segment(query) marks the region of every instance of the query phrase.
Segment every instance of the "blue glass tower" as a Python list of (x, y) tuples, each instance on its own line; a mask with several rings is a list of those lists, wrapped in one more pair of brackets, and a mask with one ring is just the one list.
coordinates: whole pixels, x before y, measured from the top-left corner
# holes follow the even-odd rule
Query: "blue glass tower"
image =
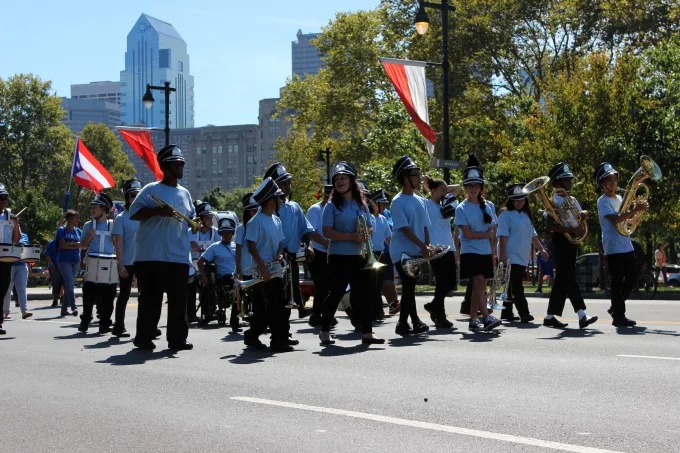
[(165, 127), (165, 112), (166, 106), (161, 92), (154, 92), (155, 102), (152, 109), (146, 110), (142, 102), (147, 84), (162, 85), (167, 80), (177, 91), (170, 94), (170, 129), (194, 127), (194, 79), (190, 72), (189, 56), (186, 43), (171, 24), (144, 14), (143, 13), (127, 36), (127, 50), (125, 54), (125, 69), (120, 73), (121, 89), (121, 124), (130, 126), (141, 125), (161, 128)]

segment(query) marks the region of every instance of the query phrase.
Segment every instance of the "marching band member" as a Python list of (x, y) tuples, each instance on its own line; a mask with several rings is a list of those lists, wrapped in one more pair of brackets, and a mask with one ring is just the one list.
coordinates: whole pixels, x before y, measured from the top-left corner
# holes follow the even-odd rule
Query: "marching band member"
[(455, 269), (456, 265), (456, 250), (452, 234), (451, 219), (454, 215), (457, 204), (455, 197), (460, 189), (459, 185), (448, 186), (445, 181), (424, 176), (425, 187), (430, 193), (430, 199), (426, 200), (425, 204), (431, 224), (428, 230), (431, 243), (444, 246), (450, 246), (450, 250), (442, 257), (431, 262), (431, 267), (435, 277), (435, 293), (432, 302), (425, 304), (424, 308), (430, 313), (431, 320), (437, 328), (452, 328), (453, 324), (447, 319), (444, 304), (446, 296), (457, 286)]
[[(332, 167), (331, 180), (334, 187), (330, 201), (325, 205), (322, 216), (323, 236), (329, 239), (328, 256), (330, 286), (328, 295), (323, 303), (321, 326), (319, 337), (322, 345), (329, 345), (334, 343), (330, 335), (330, 330), (338, 305), (345, 293), (348, 284), (359, 294), (367, 294), (361, 274), (369, 257), (362, 255), (362, 249), (367, 250), (361, 244), (371, 239), (357, 229), (357, 225), (360, 221), (359, 216), (363, 217), (368, 228), (372, 227), (370, 216), (357, 182), (357, 174), (353, 165), (346, 162), (338, 162)], [(382, 344), (385, 340), (374, 337), (372, 330), (372, 317), (370, 311), (370, 299), (357, 298), (353, 310), (354, 319), (361, 324), (363, 333), (362, 344)]]
[[(369, 193), (367, 198), (369, 210), (372, 217), (374, 226), (371, 238), (372, 246), (376, 261), (385, 265), (377, 270), (377, 277), (376, 306), (373, 308), (381, 319), (384, 315), (381, 293), (386, 281), (391, 281), (394, 287), (394, 275), (393, 264), (390, 258), (389, 251), (389, 246), (392, 236), (392, 230), (386, 218), (380, 212), (378, 202), (383, 202), (383, 190), (379, 189)], [(398, 310), (398, 301), (392, 295), (393, 299), (387, 299), (389, 312), (394, 315)], [(384, 294), (386, 298), (391, 294), (388, 292)]]
[[(9, 193), (3, 184), (0, 184), (0, 243), (7, 244), (14, 244), (18, 243), (21, 237), (21, 230), (17, 217), (12, 215), (9, 209), (7, 208)], [(6, 292), (11, 291), (10, 284), (12, 268), (12, 263), (0, 262), (0, 296), (4, 299)], [(3, 317), (0, 317), (0, 335), (7, 333), (3, 327)]]
[(512, 184), (506, 188), (508, 199), (504, 209), (498, 217), (499, 257), (500, 262), (505, 263), (510, 259), (510, 291), (512, 295), (512, 302), (503, 302), (504, 308), (501, 313), (501, 319), (514, 322), (513, 303), (517, 308), (520, 322), (525, 323), (532, 322), (534, 318), (530, 313), (527, 301), (524, 292), (523, 279), (531, 254), (532, 242), (544, 260), (548, 259), (548, 254), (537, 236), (533, 223), (533, 214), (526, 195), (521, 191), (525, 184)]
[[(112, 239), (112, 221), (106, 218), (113, 205), (112, 201), (105, 193), (99, 193), (93, 199), (90, 205), (91, 220), (83, 226), (81, 248), (86, 249), (86, 256), (115, 255), (115, 250)], [(92, 312), (96, 299), (100, 316), (99, 327), (99, 333), (111, 332), (111, 316), (113, 312), (113, 306), (117, 288), (117, 284), (96, 283), (92, 281), (84, 281), (83, 286), (83, 312), (78, 330), (84, 333), (88, 331), (89, 324), (92, 319)]]
[(81, 246), (82, 232), (78, 227), (80, 220), (79, 214), (74, 210), (68, 210), (64, 215), (65, 224), (58, 228), (56, 235), (56, 240), (58, 245), (57, 260), (57, 265), (62, 278), (64, 289), (64, 297), (61, 309), (61, 316), (66, 316), (70, 306), (72, 316), (78, 316), (74, 289), (75, 281), (80, 265), (80, 250)]
[(611, 279), (611, 307), (609, 311), (613, 319), (612, 324), (617, 327), (631, 327), (636, 325), (636, 321), (629, 319), (625, 316), (626, 308), (625, 303), (634, 287), (637, 277), (637, 267), (635, 253), (630, 237), (621, 234), (615, 229), (616, 225), (629, 219), (639, 212), (647, 211), (649, 206), (646, 201), (637, 203), (627, 212), (619, 214), (619, 209), (623, 201), (622, 197), (617, 194), (618, 182), (618, 173), (609, 162), (603, 162), (595, 169), (595, 180), (597, 184), (604, 192), (597, 202), (598, 214), (602, 232), (602, 241), (609, 268)]
[[(196, 214), (200, 221), (200, 227), (193, 235), (191, 243), (191, 249), (192, 261), (197, 269), (197, 263), (201, 255), (211, 244), (220, 242), (220, 236), (217, 229), (213, 224), (213, 219), (214, 213), (209, 203), (198, 201), (195, 208)], [(204, 280), (199, 270), (199, 295), (201, 303), (201, 310), (203, 322), (207, 324), (211, 320), (213, 315), (212, 311), (214, 307), (213, 298), (213, 294), (209, 286), (203, 284)], [(194, 305), (187, 304), (187, 312), (189, 318), (195, 317), (196, 310), (195, 297), (187, 299)]]
[[(216, 283), (223, 285), (232, 291), (234, 283), (234, 274), (236, 270), (236, 246), (232, 241), (233, 236), (238, 222), (235, 216), (230, 215), (217, 221), (219, 226), (218, 231), (222, 241), (213, 243), (205, 250), (198, 261), (198, 265), (201, 282), (204, 288), (209, 288), (208, 277), (204, 268), (206, 262), (214, 262), (216, 269)], [(230, 321), (232, 332), (237, 332), (241, 330), (239, 325), (238, 310), (236, 304), (232, 302), (232, 307)]]
[[(152, 350), (156, 347), (152, 340), (156, 335), (156, 331), (162, 307), (163, 293), (167, 293), (168, 303), (167, 328), (168, 348), (175, 350), (185, 350), (192, 349), (193, 345), (187, 342), (188, 328), (186, 317), (186, 299), (189, 269), (190, 248), (187, 239), (187, 223), (175, 217), (175, 212), (192, 219), (195, 211), (189, 191), (177, 183), (183, 177), (185, 161), (178, 145), (168, 145), (158, 152), (157, 159), (163, 174), (163, 181), (148, 184), (142, 189), (130, 207), (131, 219), (140, 221), (135, 239), (135, 251), (134, 264), (139, 288), (137, 326), (134, 345), (140, 349)], [(166, 202), (168, 206), (162, 207), (153, 199), (152, 194)]]
[(283, 202), (275, 214), (281, 219), (284, 232), (284, 253), (291, 267), (293, 292), (293, 298), (298, 307), (298, 315), (300, 319), (307, 317), (311, 312), (306, 309), (303, 302), (299, 284), (299, 265), (295, 258), (303, 242), (305, 247), (305, 253), (308, 260), (313, 260), (314, 252), (310, 244), (310, 237), (314, 229), (305, 216), (298, 203), (290, 200), (292, 192), (291, 186), (293, 175), (287, 172), (281, 163), (275, 163), (264, 173), (264, 178), (271, 177), (283, 194)]
[[(293, 350), (292, 346), (298, 344), (298, 340), (289, 339), (290, 324), (289, 323), (290, 309), (286, 308), (285, 283), (283, 279), (279, 277), (272, 278), (267, 266), (267, 262), (283, 261), (284, 239), (282, 220), (273, 214), (281, 207), (283, 193), (271, 177), (266, 177), (254, 193), (253, 198), (260, 208), (256, 215), (249, 221), (245, 235), (248, 249), (258, 268), (259, 276), (265, 281), (253, 287), (254, 308), (256, 312), (251, 323), (251, 327), (245, 336), (244, 343), (248, 346), (260, 349), (264, 347), (258, 337), (265, 331), (267, 321), (271, 331), (271, 337), (270, 348), (276, 352), (288, 352)], [(260, 316), (264, 307), (266, 311), (266, 317)]]
[[(496, 231), (497, 223), (494, 204), (484, 198), (484, 174), (475, 155), (471, 154), (468, 159), (467, 166), (463, 173), (463, 183), (466, 194), (465, 200), (457, 206), (455, 216), (455, 226), (460, 229), (460, 250), (461, 278), (469, 278), (472, 282), (470, 305), (470, 313), (469, 330), (474, 331), (484, 330), (489, 332), (503, 323), (489, 313), (485, 299), (485, 288), (487, 279), (493, 278), (496, 261)], [(484, 320), (482, 326), (478, 318), (478, 311), (483, 314)]]
[(53, 301), (51, 307), (51, 308), (55, 308), (59, 307), (60, 297), (63, 302), (63, 289), (62, 278), (57, 265), (57, 258), (58, 248), (56, 239), (52, 239), (45, 248), (44, 255), (48, 265), (48, 269), (52, 286)]
[(323, 199), (309, 208), (306, 214), (307, 219), (314, 229), (311, 235), (311, 243), (314, 250), (314, 258), (307, 261), (314, 285), (314, 292), (312, 312), (309, 319), (309, 325), (316, 327), (320, 327), (321, 323), (321, 317), (322, 305), (327, 296), (329, 291), (327, 249), (330, 241), (323, 236), (322, 216), (323, 210), (328, 201), (333, 189), (333, 185), (327, 184), (324, 187)]
[(236, 265), (235, 263), (237, 277), (242, 280), (252, 277), (244, 273), (245, 270), (250, 268), (253, 264), (252, 256), (250, 254), (245, 240), (245, 236), (247, 225), (250, 220), (257, 213), (259, 206), (252, 197), (253, 193), (249, 192), (242, 198), (243, 216), (242, 223), (237, 226), (235, 234)]
[[(22, 313), (22, 319), (30, 318), (34, 314), (27, 310), (27, 283), (29, 270), (27, 263), (20, 260), (13, 263), (9, 288), (5, 295), (4, 302), (4, 307), (5, 319), (9, 319), (12, 290), (15, 289), (16, 304), (19, 306)], [(29, 240), (27, 235), (22, 232), (18, 244), (25, 246), (29, 246)]]
[[(425, 205), (426, 200), (415, 193), (420, 189), (421, 181), (420, 167), (408, 156), (403, 156), (393, 165), (392, 176), (403, 188), (393, 199), (391, 205), (391, 212), (394, 230), (390, 244), (390, 253), (392, 262), (396, 263), (396, 267), (400, 277), (402, 286), (401, 308), (399, 321), (396, 326), (395, 333), (402, 336), (427, 332), (430, 328), (421, 321), (417, 313), (415, 294), (417, 279), (406, 274), (401, 264), (401, 258), (403, 253), (413, 256), (429, 257), (433, 255), (430, 246), (429, 229), (431, 224), (427, 209)], [(408, 323), (409, 316), (413, 324), (413, 330)]]
[(130, 336), (125, 327), (125, 313), (135, 275), (134, 266), (135, 237), (139, 222), (131, 219), (129, 210), (132, 203), (142, 188), (141, 180), (134, 178), (123, 183), (122, 190), (125, 201), (125, 210), (116, 216), (113, 227), (112, 238), (114, 243), (117, 261), (120, 289), (115, 308), (115, 319), (112, 334), (120, 338)]
[[(575, 265), (578, 249), (577, 245), (569, 242), (564, 234), (580, 234), (579, 220), (569, 213), (568, 218), (563, 220), (571, 226), (566, 227), (555, 223), (551, 216), (547, 216), (547, 229), (553, 233), (553, 252), (555, 271), (554, 283), (551, 291), (547, 313), (542, 324), (549, 327), (564, 328), (568, 325), (559, 321), (555, 316), (561, 316), (568, 296), (579, 319), (579, 327), (582, 329), (597, 321), (598, 316), (588, 317), (585, 311), (586, 307), (576, 277), (576, 270)], [(566, 163), (560, 162), (551, 169), (548, 174), (551, 183), (555, 188), (564, 190), (569, 194), (572, 188), (574, 176)], [(573, 196), (569, 195), (574, 204), (580, 213), (580, 220), (586, 221), (589, 213), (582, 209), (579, 203)], [(552, 200), (558, 211), (566, 199), (556, 193)]]
[[(388, 302), (388, 309), (390, 316), (398, 313), (400, 309), (400, 304), (394, 281), (394, 265), (391, 260), (389, 252), (389, 243), (386, 241), (381, 248), (385, 251), (381, 255), (380, 262), (387, 265), (381, 268), (382, 286), (382, 292)], [(387, 193), (382, 189), (378, 189), (373, 194), (375, 198), (374, 201), (377, 207), (377, 212), (384, 217), (390, 230), (390, 241), (392, 236), (393, 224), (391, 214), (387, 208), (389, 204), (389, 199)]]

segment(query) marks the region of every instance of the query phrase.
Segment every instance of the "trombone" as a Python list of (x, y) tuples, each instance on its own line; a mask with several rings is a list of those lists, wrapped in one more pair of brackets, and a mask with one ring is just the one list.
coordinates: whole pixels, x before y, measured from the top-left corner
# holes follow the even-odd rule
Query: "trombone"
[(180, 221), (187, 222), (192, 231), (192, 232), (196, 232), (200, 226), (197, 222), (184, 215), (179, 212), (165, 201), (161, 198), (156, 195), (151, 195), (151, 198), (162, 208), (168, 208), (172, 210), (173, 214), (173, 218), (174, 218)]

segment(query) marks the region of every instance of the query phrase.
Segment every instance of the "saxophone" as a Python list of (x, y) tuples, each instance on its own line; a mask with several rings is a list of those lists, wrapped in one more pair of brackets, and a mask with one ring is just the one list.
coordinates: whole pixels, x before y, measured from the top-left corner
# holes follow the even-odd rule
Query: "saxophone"
[[(629, 181), (624, 194), (622, 203), (617, 214), (622, 214), (628, 212), (637, 204), (647, 202), (650, 194), (650, 188), (643, 182), (647, 179), (658, 180), (663, 176), (660, 167), (648, 155), (643, 155), (640, 159), (641, 166), (633, 175)], [(615, 228), (618, 233), (625, 236), (629, 236), (633, 234), (641, 224), (644, 212), (638, 211), (630, 218), (615, 225)], [(642, 194), (638, 195), (639, 188), (643, 190)]]

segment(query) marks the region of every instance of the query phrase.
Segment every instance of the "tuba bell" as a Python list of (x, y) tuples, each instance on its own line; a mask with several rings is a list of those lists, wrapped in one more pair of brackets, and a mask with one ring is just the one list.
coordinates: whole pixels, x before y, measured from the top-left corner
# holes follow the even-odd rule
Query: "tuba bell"
[(440, 258), (446, 254), (452, 248), (448, 245), (445, 246), (441, 245), (432, 245), (431, 248), (434, 252), (432, 256), (428, 257), (413, 257), (405, 253), (402, 254), (402, 257), (400, 262), (405, 273), (411, 277), (416, 277), (420, 271), (420, 266), (424, 263)]
[[(647, 179), (658, 180), (663, 176), (660, 167), (648, 155), (643, 155), (640, 159), (641, 166), (633, 175), (629, 181), (624, 194), (622, 203), (617, 213), (622, 214), (628, 212), (635, 204), (647, 202), (650, 195), (650, 190), (647, 184), (643, 182)], [(614, 226), (619, 234), (626, 236), (632, 235), (637, 229), (642, 221), (644, 212), (636, 212), (632, 217)], [(643, 190), (642, 194), (638, 195), (639, 188)]]
[[(558, 225), (569, 228), (574, 226), (569, 217), (573, 217), (583, 232), (578, 236), (568, 233), (564, 233), (567, 240), (573, 244), (580, 244), (584, 241), (588, 234), (588, 223), (580, 218), (580, 211), (571, 198), (570, 194), (563, 189), (554, 189), (550, 197), (548, 196), (546, 187), (550, 179), (548, 176), (542, 176), (531, 181), (523, 187), (522, 192), (527, 195), (532, 193), (536, 193), (537, 197), (543, 206), (545, 210)], [(558, 208), (553, 201), (555, 194), (564, 198), (564, 203)]]

